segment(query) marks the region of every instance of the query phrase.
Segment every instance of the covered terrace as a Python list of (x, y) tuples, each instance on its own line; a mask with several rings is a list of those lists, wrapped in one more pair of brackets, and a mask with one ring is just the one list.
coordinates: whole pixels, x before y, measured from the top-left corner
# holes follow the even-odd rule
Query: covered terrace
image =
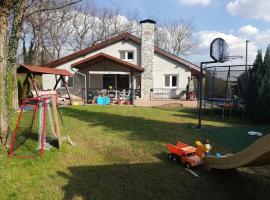
[(85, 84), (81, 86), (86, 91), (88, 101), (96, 97), (94, 96), (102, 95), (110, 97), (111, 101), (129, 101), (134, 102), (135, 96), (140, 96), (140, 89), (141, 85), (140, 81), (140, 75), (144, 70), (142, 67), (126, 61), (117, 58), (103, 53), (99, 53), (75, 63), (70, 66), (73, 68), (77, 68), (78, 72), (84, 74), (86, 78)]

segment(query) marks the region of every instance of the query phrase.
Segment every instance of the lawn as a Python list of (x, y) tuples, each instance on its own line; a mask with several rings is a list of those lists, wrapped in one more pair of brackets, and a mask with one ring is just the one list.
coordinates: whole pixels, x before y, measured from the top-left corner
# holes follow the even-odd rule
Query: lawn
[(3, 148), (0, 154), (0, 182), (1, 188), (0, 199), (63, 199), (67, 200), (76, 199), (185, 199), (200, 199), (204, 200), (215, 199), (270, 199), (270, 167), (253, 168), (242, 168), (235, 171), (225, 172), (215, 171), (210, 173), (201, 168), (195, 169), (201, 178), (195, 178), (184, 170), (183, 166), (168, 161), (165, 145), (168, 141), (173, 143), (180, 140), (193, 145), (195, 140), (200, 139), (210, 138), (215, 151), (223, 153), (236, 152), (244, 148), (256, 140), (258, 138), (246, 135), (248, 130), (262, 131), (264, 133), (270, 132), (270, 126), (255, 126), (240, 120), (224, 120), (211, 117), (203, 118), (204, 129), (198, 130), (193, 128), (197, 122), (195, 110), (181, 108), (153, 108), (110, 106), (78, 106), (61, 108), (65, 123), (65, 129), (62, 125), (62, 133), (68, 133), (77, 146), (72, 146), (66, 143), (62, 147), (60, 151), (54, 149), (45, 152), (44, 158), (34, 160), (28, 159), (8, 159)]

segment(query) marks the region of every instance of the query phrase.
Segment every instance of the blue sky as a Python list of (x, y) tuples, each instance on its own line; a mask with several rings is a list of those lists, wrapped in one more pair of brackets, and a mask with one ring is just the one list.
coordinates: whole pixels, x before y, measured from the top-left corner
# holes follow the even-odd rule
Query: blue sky
[(231, 54), (244, 55), (245, 48), (245, 40), (247, 39), (251, 41), (250, 46), (249, 59), (252, 63), (258, 49), (265, 49), (267, 44), (270, 43), (270, 0), (96, 0), (97, 4), (101, 6), (119, 8), (125, 14), (132, 12), (138, 12), (140, 19), (153, 18), (158, 22), (166, 21), (171, 18), (181, 18), (189, 20), (192, 20), (195, 27), (195, 32), (194, 36), (199, 42), (198, 51), (196, 51), (189, 57), (192, 61), (197, 62), (202, 59), (208, 59), (208, 48), (210, 41), (217, 36), (225, 39), (229, 45)]

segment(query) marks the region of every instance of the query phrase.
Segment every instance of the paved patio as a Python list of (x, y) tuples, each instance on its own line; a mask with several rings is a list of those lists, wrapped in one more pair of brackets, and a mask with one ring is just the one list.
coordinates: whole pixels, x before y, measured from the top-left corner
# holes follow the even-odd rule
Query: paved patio
[(136, 106), (154, 107), (183, 107), (196, 108), (197, 106), (197, 101), (193, 101), (177, 100), (164, 100), (160, 101), (156, 100), (155, 101), (145, 100), (136, 100), (135, 103)]

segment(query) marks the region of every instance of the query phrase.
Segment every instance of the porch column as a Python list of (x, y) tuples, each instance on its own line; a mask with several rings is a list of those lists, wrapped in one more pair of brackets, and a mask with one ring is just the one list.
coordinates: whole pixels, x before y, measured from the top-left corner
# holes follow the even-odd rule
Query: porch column
[[(116, 102), (118, 100), (118, 96), (117, 85), (117, 74), (115, 74), (115, 84), (116, 98)], [(120, 94), (119, 93), (119, 95), (120, 95)]]
[(87, 95), (86, 100), (87, 103), (88, 101), (88, 95), (90, 91), (90, 70), (88, 71), (86, 71), (86, 85), (87, 89), (85, 90), (87, 90), (87, 94), (85, 95)]
[(135, 106), (135, 81), (134, 74), (132, 71), (130, 74), (131, 81), (130, 79), (131, 84), (132, 98), (132, 105)]

